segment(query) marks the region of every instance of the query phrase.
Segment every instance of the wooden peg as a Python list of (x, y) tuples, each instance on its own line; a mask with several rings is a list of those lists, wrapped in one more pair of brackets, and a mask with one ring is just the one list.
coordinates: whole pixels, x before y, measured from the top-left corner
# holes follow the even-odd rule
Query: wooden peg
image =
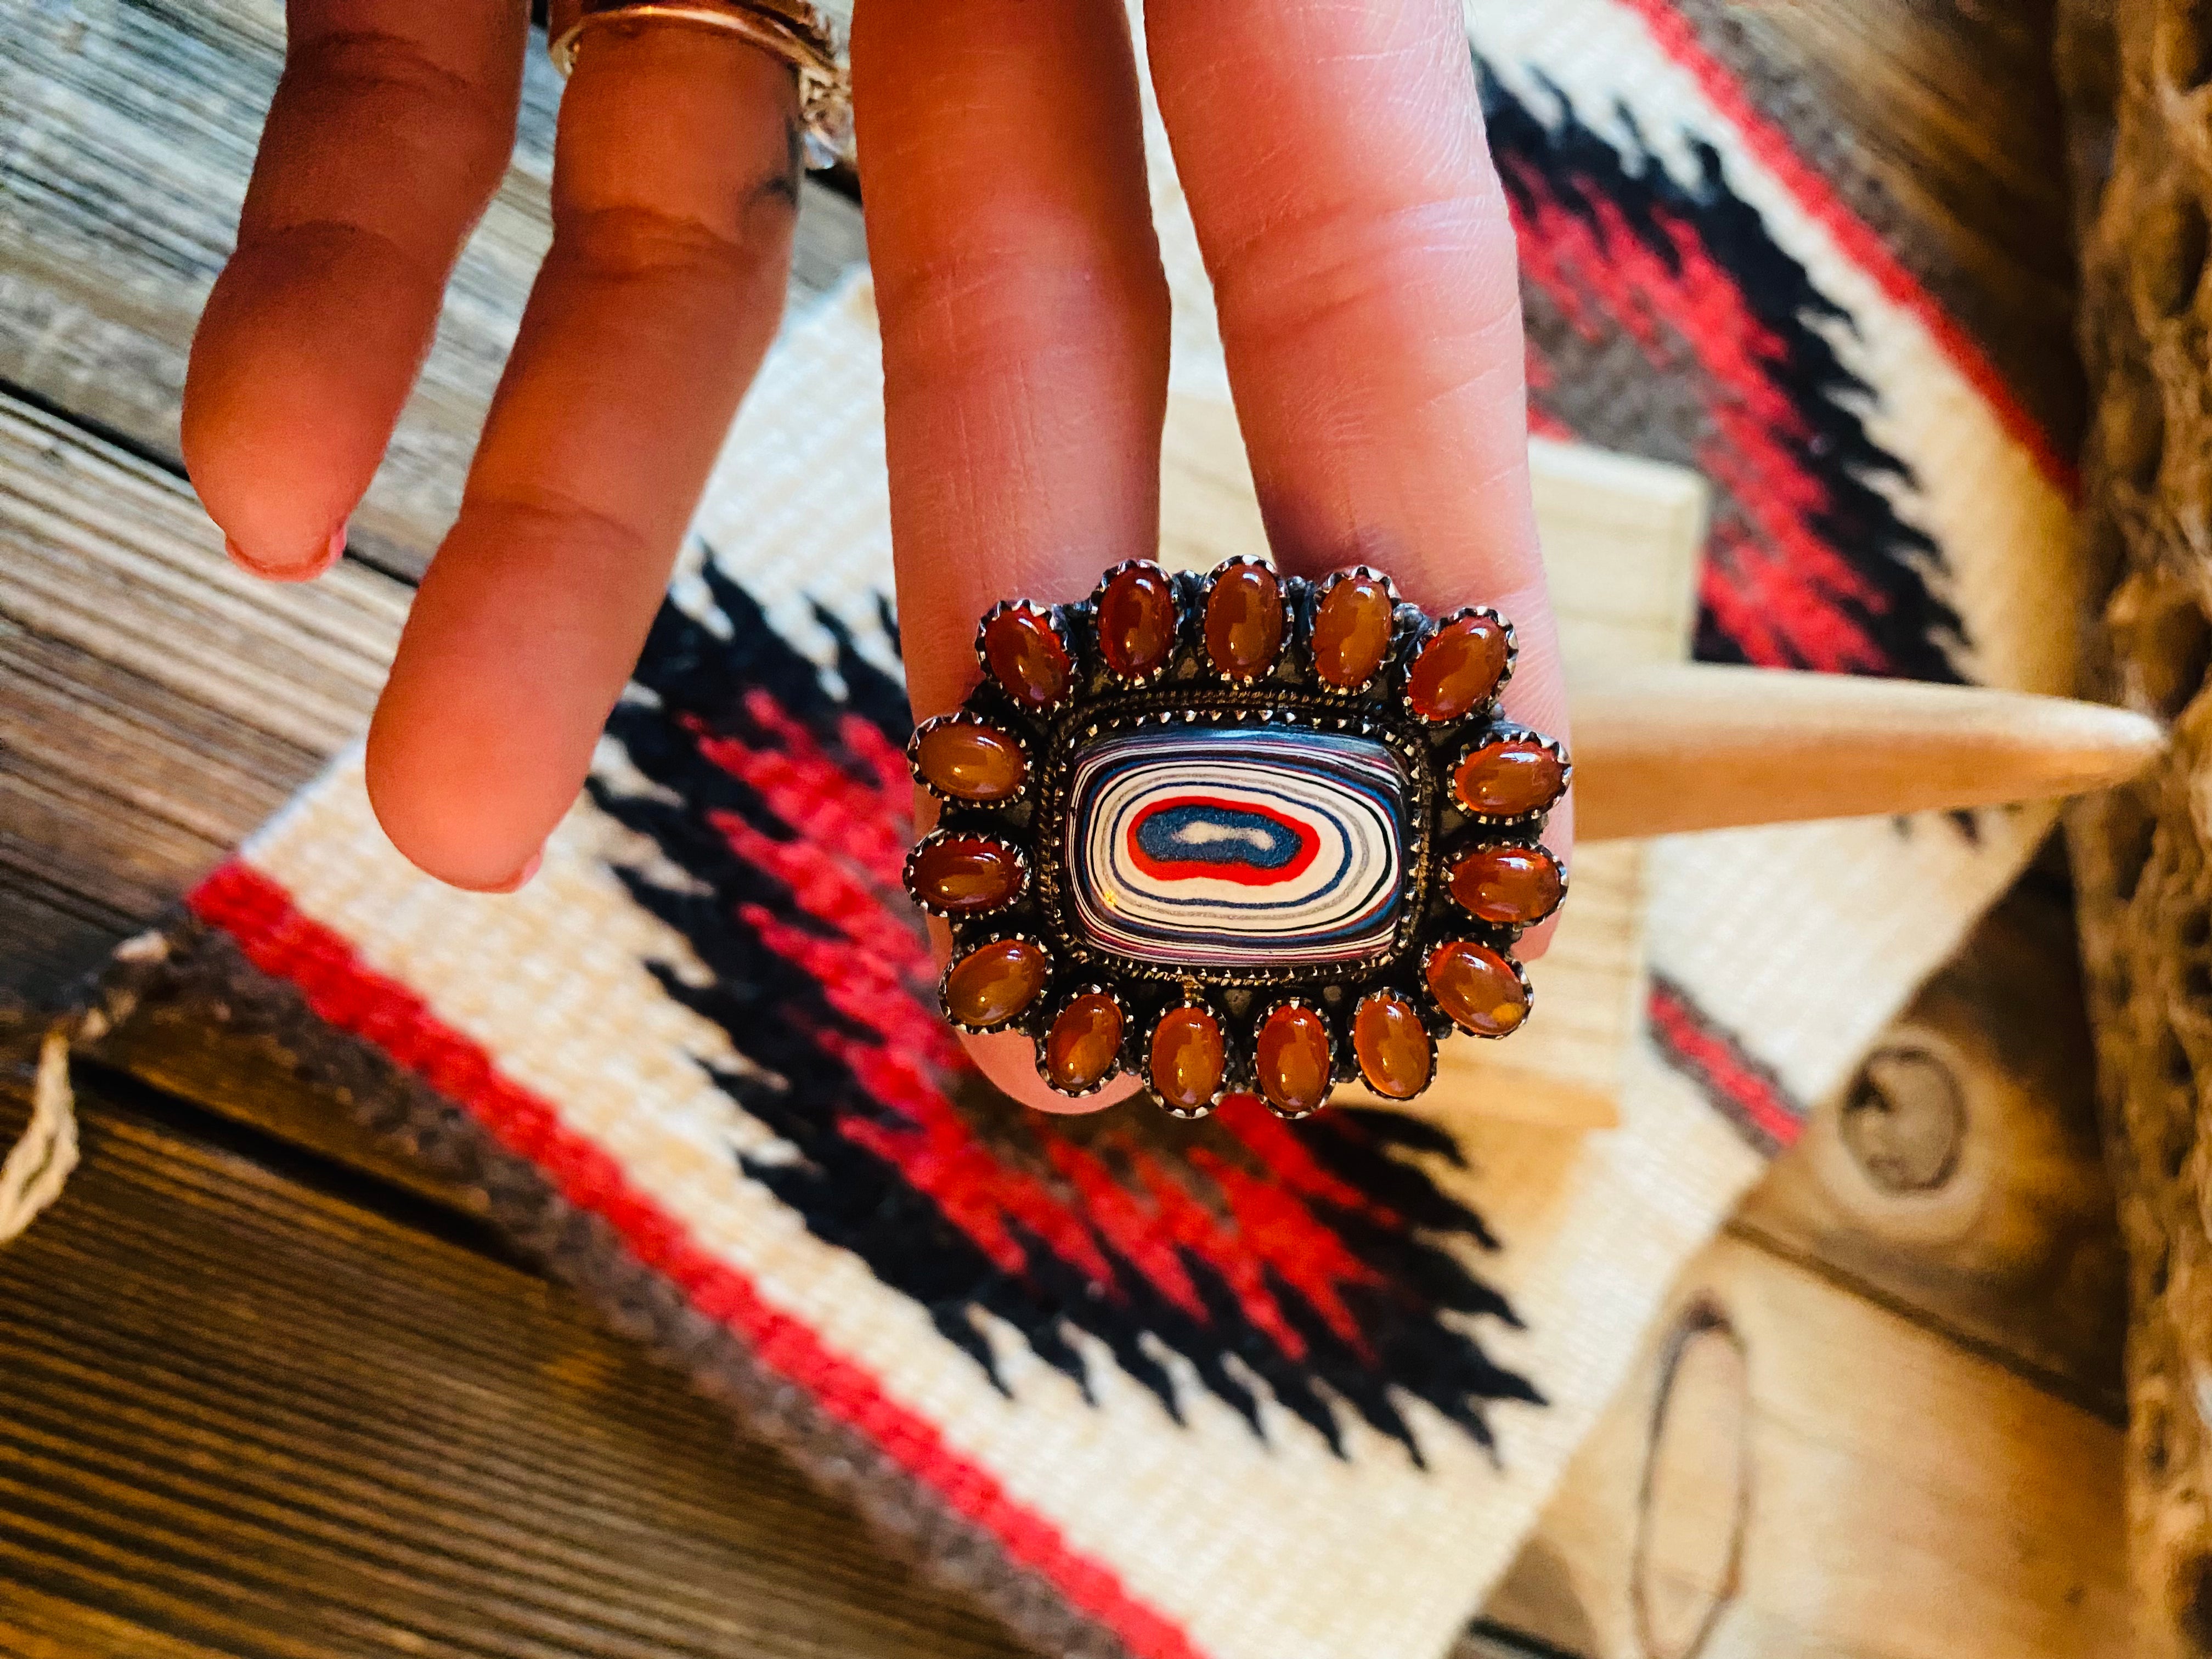
[(1967, 808), (2072, 795), (2125, 781), (2148, 769), (2166, 749), (2165, 729), (2147, 716), (2110, 706), (1983, 688), (1711, 665), (1662, 664), (1577, 669), (1570, 663), (1577, 841), (1626, 838), (1763, 823)]

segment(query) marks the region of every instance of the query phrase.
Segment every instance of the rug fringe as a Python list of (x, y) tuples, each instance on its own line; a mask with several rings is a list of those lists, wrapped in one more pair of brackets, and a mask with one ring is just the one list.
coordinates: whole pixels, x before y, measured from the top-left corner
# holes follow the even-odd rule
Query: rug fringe
[(0, 1246), (19, 1237), (40, 1213), (57, 1200), (79, 1159), (79, 1146), (70, 1073), (70, 1055), (73, 1036), (85, 1021), (66, 1017), (52, 1024), (40, 1043), (29, 1124), (0, 1168)]

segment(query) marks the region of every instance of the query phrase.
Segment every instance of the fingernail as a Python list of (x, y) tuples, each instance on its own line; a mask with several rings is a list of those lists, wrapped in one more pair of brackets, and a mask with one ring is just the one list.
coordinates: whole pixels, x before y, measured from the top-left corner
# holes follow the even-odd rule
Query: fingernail
[(519, 890), (531, 881), (539, 871), (543, 861), (543, 850), (533, 854), (517, 872), (505, 883), (483, 889), (484, 892), (500, 895), (510, 894)]
[(310, 562), (272, 562), (250, 554), (233, 538), (226, 533), (225, 544), (228, 555), (236, 564), (258, 577), (276, 581), (301, 582), (314, 580), (333, 567), (345, 551), (347, 527), (343, 522), (331, 532), (322, 551)]

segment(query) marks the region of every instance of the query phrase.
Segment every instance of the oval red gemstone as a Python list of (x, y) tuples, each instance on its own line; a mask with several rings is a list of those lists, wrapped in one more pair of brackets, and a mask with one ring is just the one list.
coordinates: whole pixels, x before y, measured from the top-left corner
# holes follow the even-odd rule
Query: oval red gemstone
[(950, 721), (935, 726), (921, 733), (915, 744), (915, 766), (923, 779), (944, 794), (960, 800), (987, 805), (1008, 800), (1019, 793), (1026, 775), (1026, 762), (1018, 743), (1011, 736), (994, 728), (968, 721)]
[(1046, 1042), (1046, 1066), (1050, 1082), (1065, 1091), (1077, 1094), (1099, 1085), (1112, 1068), (1121, 1048), (1124, 1017), (1112, 997), (1092, 992), (1073, 999), (1055, 1019)]
[(1443, 944), (1430, 953), (1425, 969), (1428, 983), (1440, 1009), (1462, 1030), (1480, 1036), (1501, 1036), (1515, 1030), (1528, 1012), (1528, 993), (1510, 962), (1499, 953), (1470, 940)]
[(1416, 1008), (1401, 998), (1372, 994), (1359, 1004), (1353, 1019), (1353, 1050), (1367, 1087), (1385, 1098), (1401, 1100), (1414, 1098), (1428, 1085), (1433, 1066), (1433, 1044)]
[(1379, 670), (1389, 651), (1393, 627), (1394, 605), (1387, 585), (1379, 578), (1348, 574), (1333, 580), (1316, 608), (1310, 641), (1316, 675), (1328, 685), (1349, 690), (1366, 684)]
[(959, 1024), (981, 1029), (997, 1029), (1015, 1018), (1041, 994), (1049, 973), (1049, 957), (1042, 946), (1025, 939), (1010, 939), (986, 943), (954, 965), (945, 981), (944, 1000), (947, 1012)]
[(1254, 1046), (1258, 1077), (1265, 1099), (1284, 1112), (1301, 1115), (1319, 1109), (1329, 1097), (1333, 1060), (1329, 1034), (1325, 1021), (1316, 1010), (1285, 1004), (1273, 1010), (1262, 1022)]
[(1194, 1111), (1209, 1107), (1220, 1090), (1225, 1068), (1225, 1048), (1219, 1023), (1206, 1008), (1184, 1006), (1169, 1010), (1156, 1026), (1150, 1048), (1148, 1073), (1151, 1086), (1164, 1103), (1181, 1110)]
[(1023, 608), (1009, 608), (991, 617), (982, 627), (982, 652), (995, 680), (1017, 702), (1035, 711), (1052, 708), (1066, 695), (1073, 676), (1073, 665), (1067, 650), (1047, 617)]
[(1205, 637), (1209, 657), (1218, 672), (1234, 678), (1251, 678), (1265, 672), (1273, 663), (1283, 642), (1284, 618), (1280, 585), (1273, 570), (1261, 564), (1228, 565), (1214, 575), (1205, 613)]
[(1172, 653), (1176, 635), (1177, 612), (1170, 577), (1164, 571), (1149, 565), (1139, 565), (1123, 570), (1107, 582), (1096, 607), (1099, 648), (1112, 672), (1126, 678), (1146, 678), (1165, 665)]
[(1513, 817), (1544, 809), (1556, 801), (1565, 788), (1565, 771), (1561, 761), (1546, 745), (1528, 738), (1506, 738), (1483, 744), (1470, 751), (1454, 769), (1454, 788), (1459, 805), (1468, 812), (1486, 817)]
[(946, 836), (925, 842), (915, 853), (908, 873), (911, 889), (916, 899), (943, 912), (961, 915), (981, 914), (1005, 905), (1019, 894), (1025, 879), (1023, 866), (1015, 850), (1004, 843), (980, 836)]
[(1504, 675), (1509, 660), (1509, 636), (1504, 623), (1486, 616), (1468, 616), (1446, 623), (1420, 648), (1409, 672), (1406, 692), (1410, 707), (1424, 719), (1439, 721), (1461, 719), (1488, 702)]
[(1450, 872), (1449, 889), (1454, 898), (1471, 914), (1485, 921), (1505, 926), (1524, 926), (1544, 919), (1559, 905), (1564, 889), (1563, 874), (1556, 860), (1544, 848), (1514, 846), (1478, 848), (1458, 859)]

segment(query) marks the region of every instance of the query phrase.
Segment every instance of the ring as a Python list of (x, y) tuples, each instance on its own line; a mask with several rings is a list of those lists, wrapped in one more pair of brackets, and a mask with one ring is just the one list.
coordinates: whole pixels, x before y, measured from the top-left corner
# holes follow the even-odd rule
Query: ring
[(848, 156), (853, 144), (849, 72), (838, 54), (834, 28), (827, 16), (808, 0), (550, 0), (548, 26), (549, 55), (563, 76), (570, 74), (589, 27), (603, 21), (673, 22), (736, 34), (789, 66), (796, 77), (807, 165), (815, 170), (836, 166)]
[(915, 775), (943, 808), (904, 866), (907, 890), (954, 938), (939, 994), (948, 1021), (965, 1033), (1018, 1030), (1034, 1040), (1040, 1077), (1059, 1094), (1082, 1098), (1133, 1070), (1170, 1114), (1200, 1118), (1231, 1092), (1255, 1091), (1279, 1116), (1302, 1118), (1325, 1105), (1334, 1084), (1358, 1081), (1390, 1100), (1413, 1099), (1435, 1079), (1437, 1041), (1454, 1032), (1504, 1037), (1526, 1019), (1532, 995), (1512, 943), (1560, 904), (1566, 877), (1540, 836), (1572, 771), (1559, 743), (1499, 717), (1498, 701), (1516, 656), (1511, 625), (1484, 606), (1431, 618), (1364, 565), (1311, 582), (1240, 556), (1200, 577), (1138, 560), (1113, 568), (1083, 604), (1000, 603), (980, 621), (976, 648), (984, 678), (959, 710), (921, 724), (908, 750)]

